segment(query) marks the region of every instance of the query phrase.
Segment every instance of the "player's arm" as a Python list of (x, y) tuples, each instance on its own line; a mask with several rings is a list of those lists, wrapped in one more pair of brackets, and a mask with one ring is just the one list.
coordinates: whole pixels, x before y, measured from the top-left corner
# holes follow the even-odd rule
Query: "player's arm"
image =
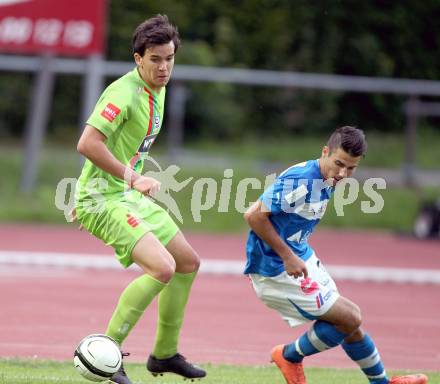
[(291, 249), (278, 234), (272, 224), (269, 218), (271, 213), (261, 200), (258, 200), (245, 212), (244, 217), (246, 221), (253, 231), (264, 241), (280, 256), (284, 263), (286, 271), (289, 275), (292, 275), (296, 278), (302, 275), (307, 279), (308, 273), (304, 261), (293, 253)]
[(102, 132), (90, 125), (86, 125), (77, 145), (77, 150), (94, 164), (106, 172), (120, 179), (124, 180), (133, 188), (146, 195), (153, 195), (160, 189), (160, 182), (154, 179), (140, 175), (133, 170), (122, 163), (110, 152), (105, 143), (107, 138)]

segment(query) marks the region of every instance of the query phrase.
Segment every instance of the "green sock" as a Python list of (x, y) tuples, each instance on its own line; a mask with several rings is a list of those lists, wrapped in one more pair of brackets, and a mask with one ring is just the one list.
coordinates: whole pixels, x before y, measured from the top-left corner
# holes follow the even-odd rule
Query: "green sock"
[(197, 272), (184, 274), (176, 272), (165, 289), (160, 292), (158, 303), (158, 319), (155, 345), (153, 351), (153, 356), (160, 359), (171, 357), (177, 353), (178, 340), (183, 321), (185, 308), (188, 300), (189, 294), (192, 284)]
[(167, 285), (159, 281), (150, 276), (145, 274), (131, 282), (125, 289), (120, 297), (119, 301), (106, 330), (106, 335), (110, 336), (121, 345), (124, 340), (142, 315), (147, 307), (158, 293)]

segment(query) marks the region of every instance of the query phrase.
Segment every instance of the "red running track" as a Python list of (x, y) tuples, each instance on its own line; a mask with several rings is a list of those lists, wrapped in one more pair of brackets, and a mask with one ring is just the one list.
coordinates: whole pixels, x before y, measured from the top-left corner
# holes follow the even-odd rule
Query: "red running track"
[[(113, 271), (24, 267), (0, 265), (1, 316), (0, 321), (0, 356), (37, 356), (41, 358), (70, 359), (75, 345), (86, 334), (103, 331), (121, 290), (137, 275), (135, 271)], [(200, 275), (195, 283), (188, 309), (181, 342), (181, 351), (193, 360), (201, 362), (250, 364), (267, 364), (270, 348), (276, 344), (292, 341), (306, 328), (290, 329), (275, 312), (265, 308), (256, 298), (246, 277)], [(364, 326), (375, 339), (388, 369), (440, 370), (440, 359), (438, 344), (440, 338), (439, 305), (440, 285), (415, 285), (339, 282), (340, 291), (362, 307), (364, 319)], [(340, 264), (430, 268), (440, 269), (440, 242), (419, 242), (409, 239), (398, 239), (391, 235), (372, 233), (320, 232), (315, 235), (314, 243), (320, 257), (329, 264)], [(0, 226), (0, 248), (4, 250), (21, 250), (96, 253), (110, 253), (107, 249), (86, 234), (68, 228)], [(202, 256), (227, 259), (241, 257), (245, 236), (202, 236), (190, 235), (189, 239)], [(156, 309), (153, 304), (126, 342), (125, 349), (131, 352), (130, 361), (143, 361), (151, 349), (154, 338)], [(307, 366), (355, 367), (338, 348), (307, 359)]]
[[(440, 269), (440, 240), (430, 240), (422, 241), (407, 237), (380, 232), (323, 230), (319, 229), (311, 238), (311, 243), (320, 258), (325, 264), (375, 266), (403, 268)], [(58, 226), (6, 225), (0, 225), (0, 250), (8, 250), (41, 252), (45, 251), (87, 254), (113, 254), (112, 249), (90, 235), (85, 231), (78, 231), (72, 226)], [(246, 237), (246, 233), (235, 235), (186, 234), (187, 238), (203, 259), (217, 259), (244, 260), (244, 252)]]

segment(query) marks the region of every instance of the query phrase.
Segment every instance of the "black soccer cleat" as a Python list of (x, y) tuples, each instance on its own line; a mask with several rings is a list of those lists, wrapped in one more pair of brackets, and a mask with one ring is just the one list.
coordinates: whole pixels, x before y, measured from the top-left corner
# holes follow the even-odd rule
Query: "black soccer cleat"
[[(111, 382), (117, 384), (132, 384), (132, 383), (129, 379), (126, 373), (122, 363), (120, 368), (111, 378)], [(126, 353), (122, 352), (122, 356), (124, 357), (129, 356), (129, 353)]]
[(198, 379), (202, 378), (206, 376), (206, 372), (202, 369), (188, 362), (184, 356), (178, 353), (173, 356), (169, 358), (163, 359), (158, 359), (151, 355), (149, 357), (146, 366), (147, 370), (151, 372), (153, 376), (157, 376), (166, 373), (174, 373), (182, 376), (187, 379)]

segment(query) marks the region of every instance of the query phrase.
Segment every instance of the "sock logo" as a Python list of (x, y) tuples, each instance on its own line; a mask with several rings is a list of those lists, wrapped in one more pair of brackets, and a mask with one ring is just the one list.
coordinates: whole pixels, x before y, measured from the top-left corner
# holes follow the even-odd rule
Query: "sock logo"
[(306, 278), (308, 279), (303, 279), (301, 282), (301, 289), (305, 295), (311, 295), (313, 294), (317, 291), (319, 290), (319, 286), (317, 282), (312, 280), (311, 278)]
[(121, 336), (126, 336), (128, 333), (130, 329), (130, 324), (128, 322), (124, 322), (119, 329), (118, 332)]
[(134, 228), (138, 226), (141, 221), (141, 220), (129, 214), (127, 214), (127, 222), (130, 226)]

